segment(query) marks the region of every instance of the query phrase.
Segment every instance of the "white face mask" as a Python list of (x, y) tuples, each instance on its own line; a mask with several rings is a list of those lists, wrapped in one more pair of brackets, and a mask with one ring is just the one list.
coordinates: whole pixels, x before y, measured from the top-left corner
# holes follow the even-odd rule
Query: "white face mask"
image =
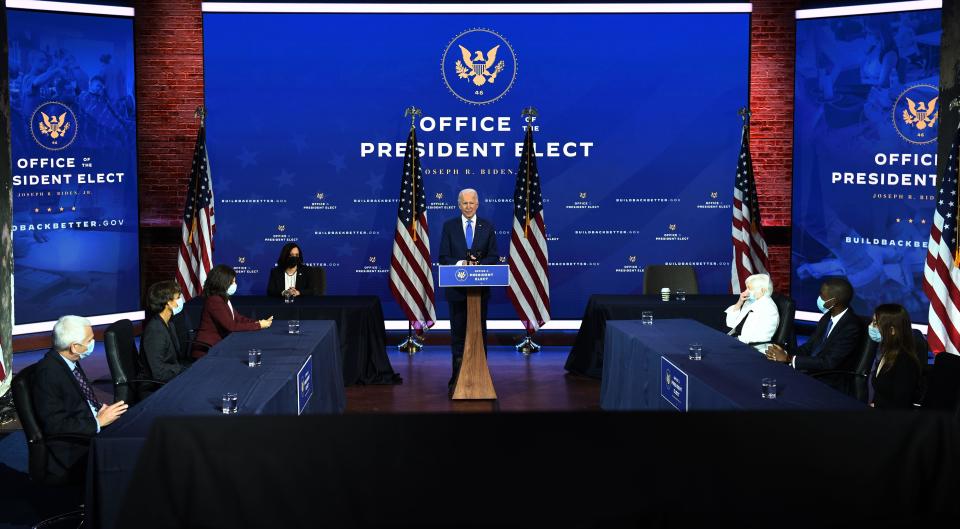
[(89, 356), (94, 351), (95, 345), (95, 340), (91, 340), (91, 341), (84, 352), (79, 353), (79, 359), (83, 359)]
[(175, 306), (170, 310), (172, 310), (172, 314), (175, 315), (179, 314), (182, 310), (184, 306), (184, 299), (182, 296), (176, 300), (176, 306)]
[(226, 292), (228, 296), (231, 296), (235, 294), (237, 290), (237, 283), (232, 283)]

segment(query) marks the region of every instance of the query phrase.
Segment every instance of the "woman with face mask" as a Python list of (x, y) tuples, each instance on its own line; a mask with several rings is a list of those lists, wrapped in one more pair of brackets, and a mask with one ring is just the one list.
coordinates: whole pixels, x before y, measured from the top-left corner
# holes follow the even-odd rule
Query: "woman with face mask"
[(912, 408), (920, 380), (922, 366), (916, 352), (916, 348), (909, 315), (905, 308), (897, 304), (884, 304), (877, 307), (868, 330), (871, 339), (879, 344), (875, 361), (870, 377), (871, 387), (870, 406), (878, 408)]
[(735, 336), (742, 342), (766, 349), (766, 344), (770, 342), (779, 324), (779, 313), (776, 303), (772, 300), (773, 288), (772, 281), (768, 274), (756, 274), (748, 277), (745, 281), (745, 289), (741, 294), (738, 302), (726, 309), (726, 324), (731, 330), (728, 334)]
[[(187, 367), (180, 363), (181, 345), (175, 329), (170, 320), (182, 311), (184, 300), (177, 281), (169, 280), (156, 283), (149, 287), (147, 295), (148, 308), (154, 315), (145, 324), (141, 339), (141, 355), (144, 372), (142, 377), (167, 382), (183, 371)], [(156, 391), (156, 387), (144, 387), (145, 392)]]
[(260, 330), (271, 326), (273, 317), (258, 321), (236, 313), (229, 299), (237, 292), (236, 271), (227, 265), (217, 265), (210, 270), (205, 281), (203, 291), (204, 303), (201, 319), (192, 353), (193, 358), (199, 358), (205, 355), (209, 349), (232, 332)]
[(304, 265), (303, 255), (299, 246), (293, 242), (283, 245), (276, 266), (271, 271), (268, 284), (267, 295), (275, 297), (288, 296), (298, 297), (304, 294), (312, 294), (314, 289), (311, 283), (311, 278), (308, 267)]

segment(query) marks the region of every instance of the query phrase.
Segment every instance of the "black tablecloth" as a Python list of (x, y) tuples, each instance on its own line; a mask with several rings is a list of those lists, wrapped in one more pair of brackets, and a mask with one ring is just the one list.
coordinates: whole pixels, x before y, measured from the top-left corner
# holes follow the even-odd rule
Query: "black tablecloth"
[(274, 527), (278, 528), (447, 527), (775, 527), (779, 528), (928, 526), (915, 523), (925, 518), (955, 521), (960, 514), (960, 431), (948, 414), (866, 410), (855, 412), (622, 413), (345, 415), (300, 417), (241, 417), (233, 422), (173, 418), (159, 420), (144, 449), (117, 526), (127, 529)]
[[(295, 303), (287, 304), (280, 298), (264, 296), (235, 296), (230, 298), (234, 309), (246, 316), (257, 319), (263, 319), (273, 315), (276, 320), (298, 319), (303, 320), (331, 320), (336, 322), (339, 341), (344, 384), (348, 386), (358, 384), (398, 384), (402, 381), (390, 364), (385, 345), (386, 337), (382, 307), (379, 298), (375, 296), (303, 296), (296, 298)], [(196, 298), (187, 303), (183, 312), (190, 329), (199, 325), (204, 298)]]
[[(672, 363), (676, 370), (686, 375), (684, 402), (679, 403), (678, 409), (701, 410), (776, 410), (791, 409), (854, 410), (865, 409), (864, 405), (805, 374), (798, 372), (786, 364), (771, 362), (755, 349), (726, 334), (706, 327), (691, 319), (655, 320), (654, 325), (645, 325), (638, 321), (612, 321), (607, 323), (601, 393), (601, 407), (606, 410), (670, 410), (675, 408), (661, 394), (664, 374), (661, 357)], [(776, 378), (778, 388), (776, 400), (761, 398), (761, 382), (763, 378)], [(702, 360), (694, 361), (688, 358), (689, 343), (700, 343), (703, 348)]]
[(602, 377), (603, 369), (603, 344), (607, 320), (640, 320), (642, 311), (653, 311), (655, 319), (685, 318), (694, 320), (715, 329), (726, 331), (724, 309), (735, 303), (738, 297), (731, 295), (688, 295), (686, 301), (662, 301), (659, 296), (645, 295), (592, 295), (589, 299), (574, 346), (569, 354), (565, 367), (567, 371), (596, 378)]
[[(88, 467), (86, 521), (94, 527), (110, 529), (114, 523), (141, 449), (156, 419), (171, 416), (203, 416), (206, 421), (230, 421), (234, 417), (224, 417), (221, 411), (222, 395), (227, 392), (237, 392), (239, 416), (260, 415), (296, 415), (298, 411), (298, 372), (308, 358), (312, 357), (313, 394), (302, 412), (306, 414), (342, 413), (346, 403), (334, 323), (327, 321), (304, 321), (301, 335), (288, 335), (286, 321), (277, 320), (275, 327), (254, 333), (240, 332), (231, 334), (185, 371), (122, 416), (93, 439)], [(262, 366), (254, 368), (247, 367), (247, 350), (255, 347), (262, 350)], [(189, 457), (203, 458), (205, 454), (190, 454)]]

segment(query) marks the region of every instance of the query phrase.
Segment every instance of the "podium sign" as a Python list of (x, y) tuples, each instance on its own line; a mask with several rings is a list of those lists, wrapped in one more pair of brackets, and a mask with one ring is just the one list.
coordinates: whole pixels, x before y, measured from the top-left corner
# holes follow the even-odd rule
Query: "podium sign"
[(497, 399), (487, 363), (483, 340), (481, 316), (481, 287), (498, 286), (507, 286), (509, 277), (509, 265), (441, 265), (439, 273), (439, 286), (449, 288), (467, 288), (467, 327), (463, 359), (452, 397), (455, 400), (493, 400)]
[(507, 286), (509, 279), (509, 265), (440, 265), (439, 270), (439, 287), (473, 287), (496, 286)]

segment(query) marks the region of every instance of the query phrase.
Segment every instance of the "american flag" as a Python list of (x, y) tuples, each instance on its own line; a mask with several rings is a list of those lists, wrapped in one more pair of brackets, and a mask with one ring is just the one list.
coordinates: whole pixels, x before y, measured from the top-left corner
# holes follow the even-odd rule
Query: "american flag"
[(548, 256), (540, 180), (537, 169), (532, 126), (527, 127), (520, 165), (517, 175), (514, 197), (514, 215), (510, 249), (508, 295), (528, 334), (532, 334), (550, 320), (550, 306), (548, 272)]
[(944, 173), (939, 180), (934, 216), (928, 243), (928, 252), (924, 269), (924, 291), (930, 300), (928, 336), (928, 342), (933, 353), (947, 352), (960, 355), (960, 334), (957, 327), (960, 322), (960, 254), (957, 243), (958, 229), (958, 162), (960, 162), (960, 129), (959, 127), (950, 149)]
[(214, 200), (209, 162), (205, 144), (205, 128), (202, 124), (198, 133), (192, 165), (189, 185), (182, 224), (182, 236), (179, 248), (177, 271), (177, 279), (185, 300), (199, 296), (208, 272), (212, 268), (213, 238), (215, 231)]
[(731, 292), (738, 294), (745, 290), (745, 279), (753, 274), (766, 273), (769, 268), (768, 249), (762, 231), (758, 198), (749, 148), (749, 117), (747, 116), (744, 124), (734, 190), (732, 229), (733, 255), (731, 266)]
[(411, 127), (406, 146), (398, 209), (396, 229), (393, 247), (390, 272), (390, 288), (394, 297), (406, 314), (409, 322), (416, 329), (431, 328), (436, 320), (434, 291), (425, 195), (420, 160), (417, 152), (416, 129)]

